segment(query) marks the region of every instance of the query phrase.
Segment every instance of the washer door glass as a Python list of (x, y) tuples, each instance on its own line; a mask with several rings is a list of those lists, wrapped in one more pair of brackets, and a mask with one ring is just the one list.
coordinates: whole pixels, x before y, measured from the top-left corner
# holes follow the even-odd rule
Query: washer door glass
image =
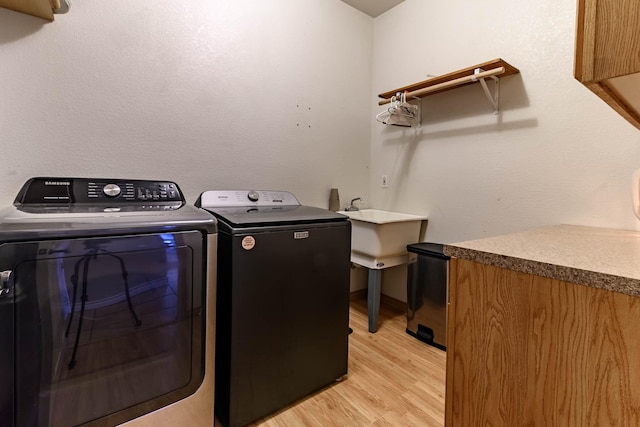
[(93, 422), (112, 425), (131, 419), (189, 395), (197, 389), (203, 377), (202, 255), (197, 260), (193, 253), (202, 253), (202, 234), (193, 232), (7, 244), (0, 247), (0, 258), (13, 258), (12, 277), (16, 331), (14, 388), (15, 422), (21, 426), (72, 426)]

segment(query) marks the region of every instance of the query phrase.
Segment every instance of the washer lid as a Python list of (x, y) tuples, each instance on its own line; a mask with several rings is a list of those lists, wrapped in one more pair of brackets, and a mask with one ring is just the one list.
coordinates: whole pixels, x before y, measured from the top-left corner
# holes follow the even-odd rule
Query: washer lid
[(302, 206), (293, 194), (287, 191), (271, 190), (210, 190), (202, 193), (194, 204), (211, 212), (219, 219), (231, 227), (249, 227), (339, 221), (348, 220), (347, 216), (324, 209), (306, 206)]
[(282, 206), (260, 207), (255, 206), (243, 207), (211, 208), (206, 209), (211, 212), (221, 221), (233, 227), (249, 227), (281, 225), (344, 221), (348, 220), (347, 216), (329, 210), (313, 207), (299, 205), (301, 206)]
[(115, 211), (97, 212), (51, 213), (33, 213), (20, 210), (15, 207), (8, 207), (0, 210), (0, 243), (14, 240), (59, 238), (93, 236), (106, 236), (135, 233), (158, 232), (169, 232), (197, 230), (210, 234), (217, 232), (217, 222), (214, 216), (203, 210), (190, 205), (184, 205), (178, 209), (163, 211), (142, 211), (120, 212)]

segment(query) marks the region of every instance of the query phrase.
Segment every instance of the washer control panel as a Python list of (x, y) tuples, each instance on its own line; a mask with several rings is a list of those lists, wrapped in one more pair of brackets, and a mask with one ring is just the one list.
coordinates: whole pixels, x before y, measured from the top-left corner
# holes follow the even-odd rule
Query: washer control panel
[(256, 206), (262, 207), (281, 206), (299, 206), (300, 203), (292, 193), (285, 191), (263, 190), (210, 190), (202, 193), (196, 205), (204, 208)]
[(66, 178), (46, 178), (40, 177), (31, 179), (24, 184), (14, 202), (15, 206), (28, 205), (68, 205), (72, 204), (93, 205), (125, 206), (130, 204), (139, 205), (157, 206), (166, 209), (166, 205), (179, 207), (186, 202), (176, 183), (169, 181), (128, 180), (118, 179)]

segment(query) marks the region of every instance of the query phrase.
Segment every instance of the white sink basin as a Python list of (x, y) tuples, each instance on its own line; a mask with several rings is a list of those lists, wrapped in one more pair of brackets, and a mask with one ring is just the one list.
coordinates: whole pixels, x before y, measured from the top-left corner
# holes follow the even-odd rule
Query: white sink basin
[(419, 242), (421, 221), (428, 219), (422, 216), (372, 209), (365, 209), (357, 211), (339, 211), (339, 213), (346, 215), (352, 220), (352, 232), (351, 247), (352, 253), (357, 253), (376, 258), (381, 258), (407, 254), (406, 245)]

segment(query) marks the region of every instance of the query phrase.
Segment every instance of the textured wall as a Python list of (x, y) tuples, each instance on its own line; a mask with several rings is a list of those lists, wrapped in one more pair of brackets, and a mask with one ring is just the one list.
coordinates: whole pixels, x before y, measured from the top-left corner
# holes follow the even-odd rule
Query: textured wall
[[(382, 109), (375, 102), (376, 94), (408, 84), (500, 57), (519, 69), (521, 74), (504, 78), (501, 84), (501, 113), (495, 116), (479, 84), (428, 97), (423, 102), (423, 126), (417, 130), (402, 130), (372, 122), (371, 202), (375, 207), (429, 216), (426, 241), (453, 242), (507, 233), (533, 227), (563, 223), (629, 229), (640, 229), (631, 207), (631, 173), (640, 166), (640, 133), (573, 78), (576, 2), (505, 0), (440, 2), (432, 0), (407, 0), (374, 20), (373, 115)], [(403, 267), (385, 272), (384, 292), (401, 299), (405, 298)], [(380, 189), (381, 174), (390, 176), (390, 188)]]
[(337, 0), (257, 0), (165, 2), (116, 0), (105, 2), (74, 2), (67, 15), (58, 15), (53, 23), (0, 8), (0, 130), (3, 163), (0, 172), (0, 205), (10, 204), (23, 182), (30, 177), (43, 175), (171, 179), (179, 182), (191, 203), (206, 188), (256, 188), (292, 190), (305, 204), (327, 207), (330, 187), (339, 187), (343, 198), (369, 195), (369, 168), (372, 19)]
[[(429, 216), (426, 240), (451, 242), (499, 234), (542, 225), (565, 223), (632, 229), (640, 228), (630, 206), (630, 175), (640, 164), (640, 133), (572, 78), (576, 2), (505, 0), (438, 2), (431, 0), (407, 0), (374, 20), (337, 0), (193, 0), (188, 2), (114, 1), (107, 2), (74, 2), (69, 14), (57, 16), (54, 24), (0, 8), (0, 144), (3, 162), (0, 171), (0, 205), (10, 204), (22, 183), (31, 176), (52, 175), (173, 179), (180, 184), (192, 202), (203, 189), (257, 187), (292, 190), (307, 205), (326, 206), (330, 187), (339, 187), (343, 202), (360, 195), (368, 206)], [(501, 115), (495, 116), (478, 85), (429, 97), (423, 101), (423, 126), (416, 131), (390, 128), (374, 121), (377, 93), (501, 56), (522, 71), (501, 84)], [(385, 293), (404, 299), (404, 269), (385, 270)], [(390, 176), (390, 188), (379, 188), (381, 174)]]

